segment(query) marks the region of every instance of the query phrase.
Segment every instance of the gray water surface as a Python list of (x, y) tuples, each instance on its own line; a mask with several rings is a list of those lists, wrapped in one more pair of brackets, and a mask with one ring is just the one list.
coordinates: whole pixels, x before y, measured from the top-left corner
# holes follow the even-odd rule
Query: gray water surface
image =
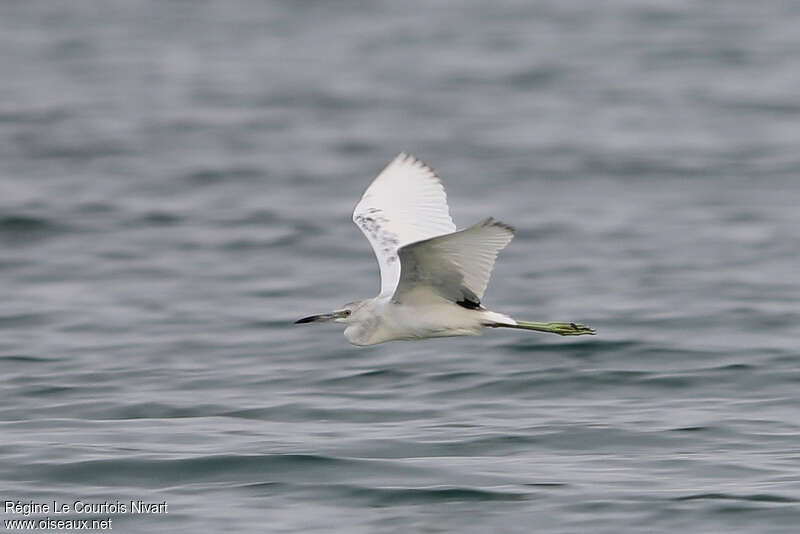
[[(800, 262), (800, 9), (792, 2), (506, 2), (498, 3), (77, 1), (0, 2), (0, 489), (4, 501), (168, 502), (166, 515), (109, 514), (116, 532), (654, 532), (796, 532), (800, 521), (800, 286), (796, 269)], [(377, 294), (377, 268), (368, 244), (350, 220), (352, 208), (374, 175), (401, 150), (410, 151), (440, 171), (459, 228), (491, 215), (517, 227), (517, 236), (500, 258), (484, 304), (523, 319), (580, 321), (599, 329), (596, 337), (572, 339), (518, 331), (489, 331), (482, 337), (392, 343), (364, 349), (349, 346), (337, 326), (291, 325), (293, 319)]]

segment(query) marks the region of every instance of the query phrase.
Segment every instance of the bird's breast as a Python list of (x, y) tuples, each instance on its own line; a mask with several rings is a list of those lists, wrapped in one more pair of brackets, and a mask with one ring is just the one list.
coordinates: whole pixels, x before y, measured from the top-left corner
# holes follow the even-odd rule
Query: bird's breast
[(421, 339), (433, 337), (468, 335), (477, 335), (483, 328), (480, 312), (466, 309), (451, 302), (443, 301), (423, 305), (415, 304), (393, 304), (387, 306), (381, 319), (380, 335), (384, 340), (399, 339)]

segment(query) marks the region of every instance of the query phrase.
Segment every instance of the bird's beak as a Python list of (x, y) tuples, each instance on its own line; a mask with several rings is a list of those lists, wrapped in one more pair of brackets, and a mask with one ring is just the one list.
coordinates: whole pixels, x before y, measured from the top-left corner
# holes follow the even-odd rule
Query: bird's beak
[(338, 311), (326, 314), (314, 315), (305, 317), (297, 320), (294, 324), (299, 324), (315, 322), (326, 322), (341, 318), (345, 316), (343, 311)]

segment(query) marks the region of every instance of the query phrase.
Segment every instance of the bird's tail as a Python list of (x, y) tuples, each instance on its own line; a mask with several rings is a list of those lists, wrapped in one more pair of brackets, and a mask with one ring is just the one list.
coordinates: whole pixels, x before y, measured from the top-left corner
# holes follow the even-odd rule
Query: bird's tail
[(509, 320), (498, 321), (490, 326), (496, 327), (502, 327), (528, 330), (558, 334), (564, 336), (593, 335), (597, 332), (595, 330), (582, 324), (570, 322), (550, 322), (546, 323), (515, 320), (505, 316), (503, 317)]

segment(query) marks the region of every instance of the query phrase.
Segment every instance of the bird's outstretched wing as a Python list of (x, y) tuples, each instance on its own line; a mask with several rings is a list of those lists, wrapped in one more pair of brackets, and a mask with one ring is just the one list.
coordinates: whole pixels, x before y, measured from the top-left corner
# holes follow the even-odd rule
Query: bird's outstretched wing
[(420, 291), (432, 291), (440, 296), (469, 308), (478, 308), (487, 286), (497, 255), (512, 239), (515, 232), (512, 227), (490, 218), (480, 223), (460, 231), (414, 243), (401, 247), (398, 252), (401, 263), (401, 277), (393, 297), (394, 301), (401, 302)]
[(443, 184), (432, 169), (419, 160), (405, 153), (401, 153), (379, 174), (368, 188), (354, 210), (353, 219), (365, 235), (373, 248), (379, 264), (381, 277), (381, 295), (390, 295), (394, 292), (400, 278), (400, 261), (397, 254), (399, 247), (436, 236), (454, 232), (456, 228), (450, 216)]

